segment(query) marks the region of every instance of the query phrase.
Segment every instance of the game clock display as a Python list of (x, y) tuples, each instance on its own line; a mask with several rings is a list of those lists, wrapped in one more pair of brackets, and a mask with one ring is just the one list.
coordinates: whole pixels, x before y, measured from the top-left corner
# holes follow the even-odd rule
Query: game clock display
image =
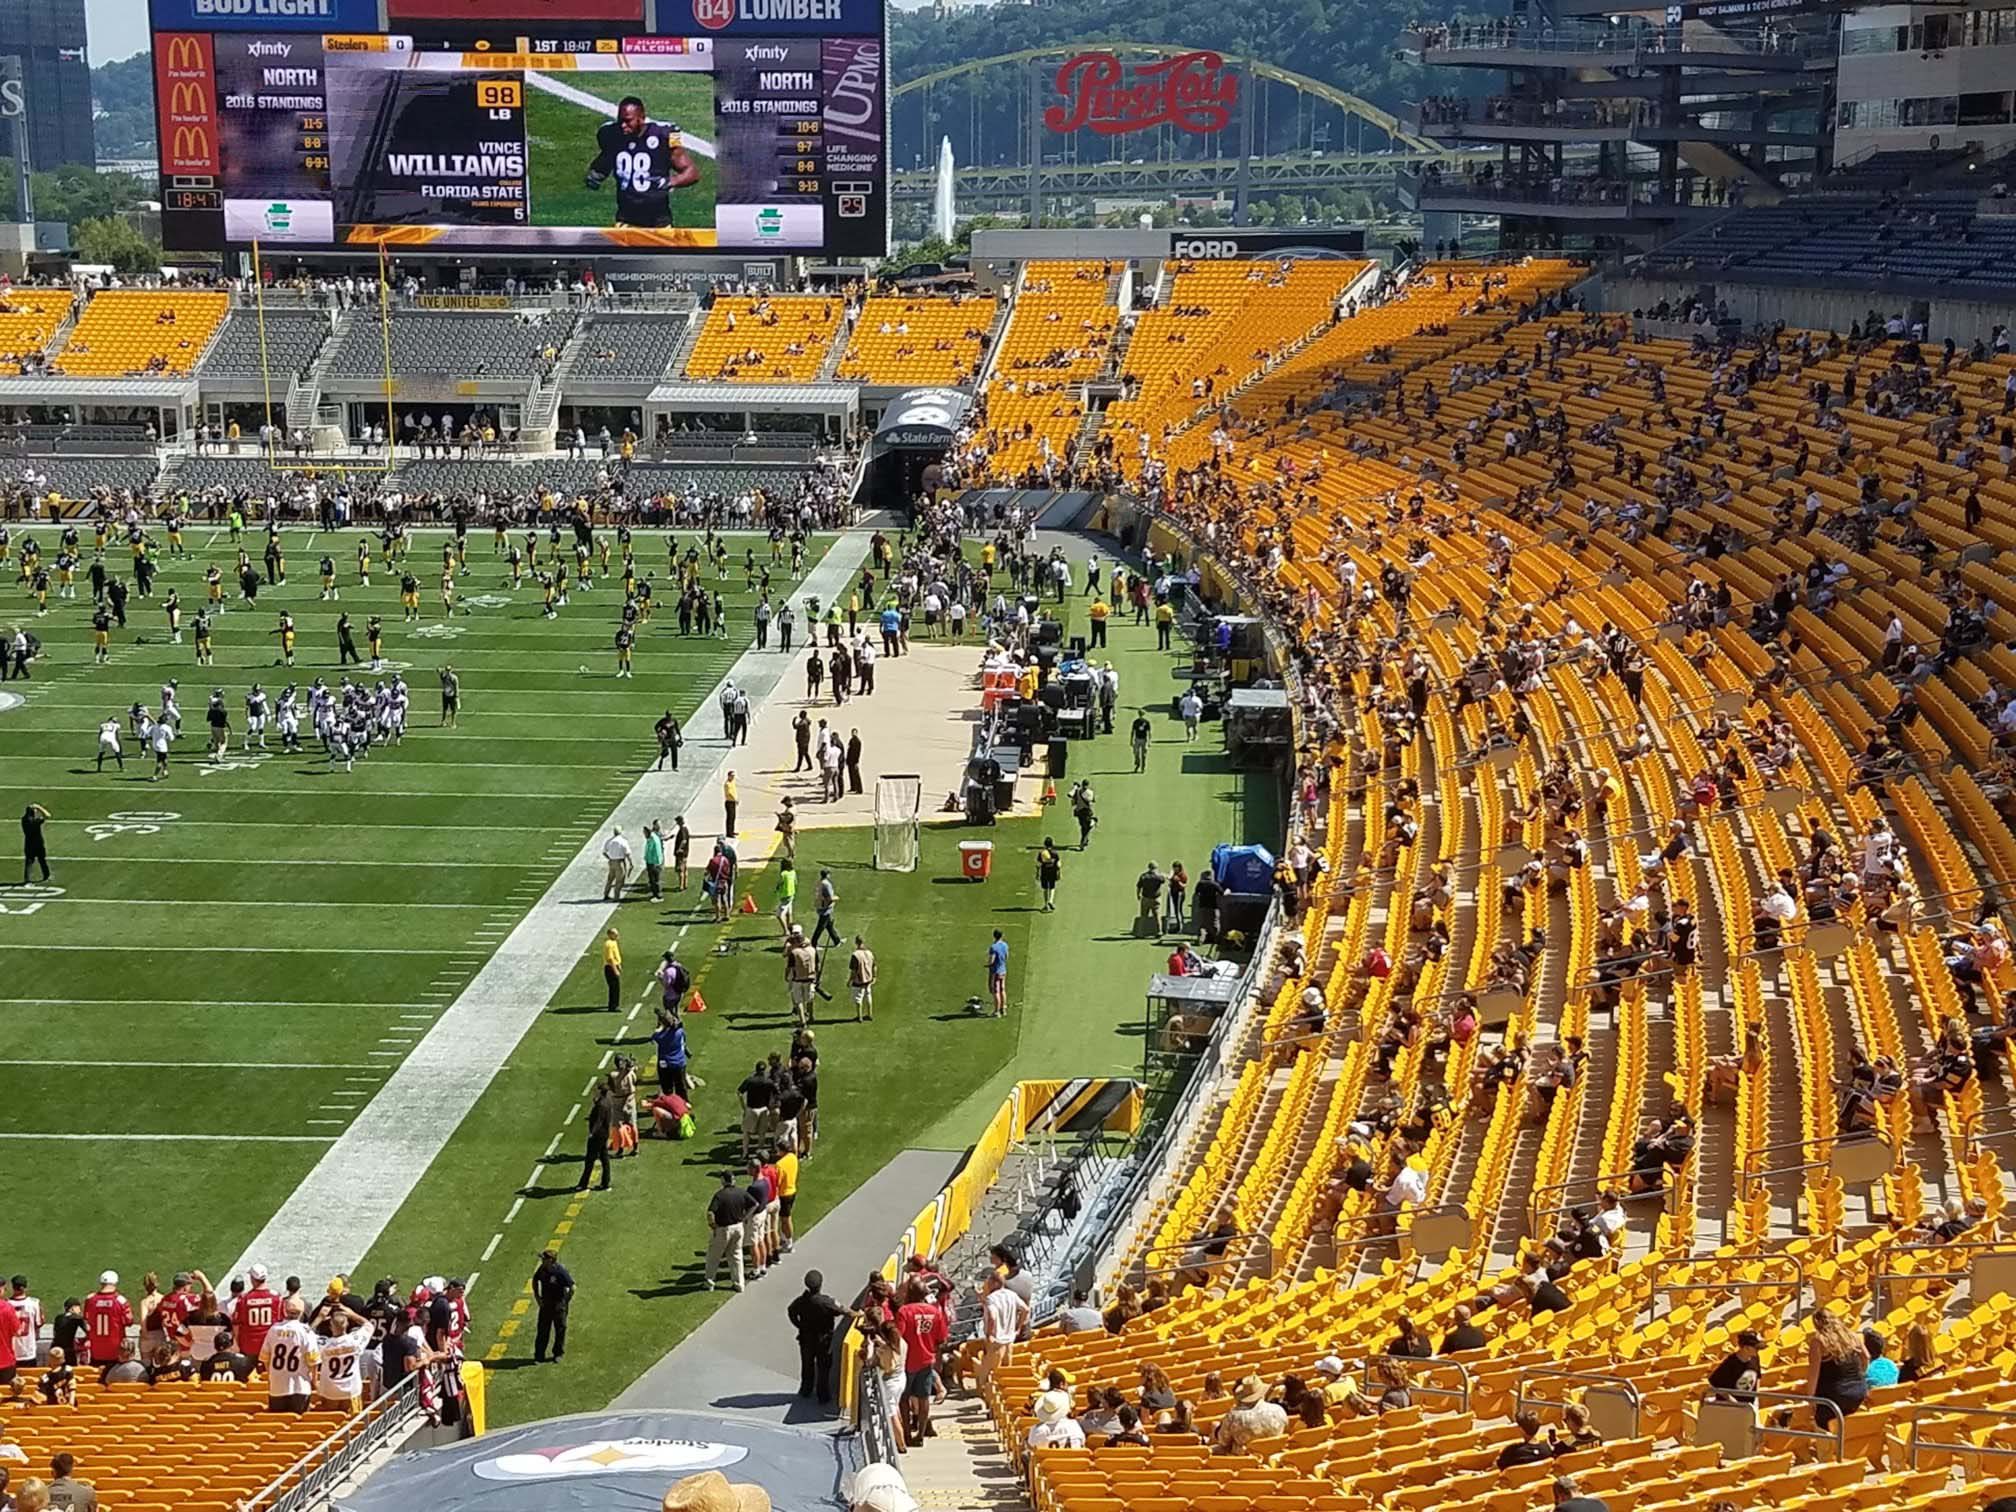
[[(222, 250), (255, 242), (298, 249), (391, 246), (475, 252), (700, 251), (874, 256), (886, 249), (885, 92), (881, 33), (857, 35), (743, 35), (722, 0), (693, 0), (695, 33), (723, 17), (715, 35), (533, 35), (446, 25), (434, 32), (158, 32), (155, 39), (165, 241), (172, 250)], [(821, 0), (837, 14), (859, 0)]]

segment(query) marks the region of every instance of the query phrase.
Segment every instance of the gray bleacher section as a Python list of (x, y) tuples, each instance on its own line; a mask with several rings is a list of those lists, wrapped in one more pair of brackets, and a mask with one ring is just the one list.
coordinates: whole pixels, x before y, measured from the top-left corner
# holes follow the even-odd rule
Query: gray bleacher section
[[(531, 320), (518, 314), (407, 311), (394, 314), (390, 323), (390, 371), (403, 376), (469, 380), (529, 379), (543, 367), (542, 353), (565, 345), (576, 317), (572, 311), (540, 312)], [(378, 377), (387, 369), (381, 325), (375, 313), (366, 311), (351, 319), (328, 371), (332, 377), (353, 379)]]
[(543, 487), (562, 497), (593, 491), (597, 485), (598, 461), (548, 458), (532, 462), (446, 459), (415, 460), (404, 463), (393, 477), (392, 485), (409, 494), (470, 495), (483, 491), (495, 495), (526, 495)]
[(684, 315), (606, 315), (591, 315), (584, 339), (572, 364), (571, 377), (581, 381), (625, 381), (656, 382), (664, 376), (672, 363), (689, 323)]
[(1911, 187), (1932, 188), (1937, 186), (1925, 181), (1932, 175), (1966, 162), (1972, 155), (1967, 148), (1947, 149), (1896, 149), (1873, 152), (1848, 165), (1838, 167), (1826, 177), (1822, 187), (1828, 191), (1873, 192), (1902, 190)]
[(340, 469), (327, 461), (313, 462), (283, 454), (278, 469), (260, 455), (187, 457), (176, 466), (170, 491), (196, 493), (220, 488), (230, 494), (288, 495), (296, 484), (296, 473), (313, 465), (318, 474), (334, 482), (340, 473), (354, 498), (374, 494), (383, 477), (381, 459), (367, 469)]
[(807, 469), (796, 466), (719, 465), (715, 466), (641, 462), (631, 466), (625, 491), (632, 500), (666, 493), (735, 494), (761, 487), (773, 493), (794, 491)]
[(1894, 288), (1921, 284), (1949, 297), (2005, 297), (2016, 290), (2016, 216), (1977, 215), (1977, 193), (1934, 193), (1900, 199), (1871, 194), (1830, 194), (1790, 200), (1777, 206), (1746, 208), (1664, 244), (1639, 262), (1642, 271), (1684, 273), (1781, 284), (1827, 283), (1836, 285)]
[(19, 483), (25, 467), (47, 479), (37, 486), (40, 493), (54, 490), (66, 498), (82, 498), (96, 488), (143, 490), (151, 483), (160, 465), (153, 456), (57, 456), (38, 455), (29, 460), (0, 459), (0, 479), (9, 488)]
[(257, 379), (268, 372), (282, 395), (291, 376), (310, 367), (332, 327), (325, 315), (303, 311), (269, 312), (264, 319), (264, 353), (262, 358), (261, 322), (256, 310), (238, 310), (228, 317), (197, 371), (199, 379), (224, 380)]

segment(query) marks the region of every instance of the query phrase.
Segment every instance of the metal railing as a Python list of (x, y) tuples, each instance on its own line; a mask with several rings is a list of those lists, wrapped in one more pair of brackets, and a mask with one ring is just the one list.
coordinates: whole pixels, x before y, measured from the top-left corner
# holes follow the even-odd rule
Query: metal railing
[(872, 1352), (864, 1349), (860, 1352), (856, 1396), (856, 1425), (860, 1433), (862, 1451), (870, 1463), (896, 1464), (899, 1453), (891, 1425), (890, 1408), (885, 1395), (881, 1372), (875, 1368)]
[[(1460, 1362), (1447, 1358), (1423, 1359), (1418, 1357), (1379, 1354), (1367, 1356), (1359, 1372), (1369, 1395), (1378, 1395), (1370, 1389), (1376, 1385), (1373, 1373), (1375, 1364), (1386, 1363), (1397, 1365), (1406, 1375), (1408, 1383), (1405, 1388), (1410, 1394), (1434, 1396), (1454, 1403), (1451, 1411), (1468, 1412), (1471, 1405), (1472, 1379), (1470, 1370)], [(1414, 1379), (1418, 1374), (1438, 1372), (1455, 1372), (1459, 1384), (1453, 1387), (1421, 1384)]]
[(420, 1376), (411, 1372), (303, 1455), (241, 1506), (241, 1512), (302, 1512), (326, 1498), (370, 1456), (416, 1425), (422, 1415), (419, 1397)]
[[(1142, 1276), (1146, 1278), (1198, 1271), (1211, 1272), (1240, 1265), (1257, 1255), (1263, 1263), (1262, 1277), (1272, 1277), (1274, 1252), (1271, 1236), (1263, 1231), (1256, 1230), (1223, 1236), (1211, 1235), (1149, 1247), (1142, 1256)], [(1178, 1257), (1158, 1264), (1157, 1257)], [(1222, 1254), (1210, 1254), (1211, 1249), (1222, 1249)]]
[[(1996, 1255), (2016, 1264), (2016, 1240), (1978, 1239), (1957, 1239), (1947, 1242), (1893, 1246), (1884, 1252), (1886, 1265), (1895, 1266), (1896, 1256), (1923, 1254), (1945, 1257), (1966, 1253), (1971, 1260), (1966, 1268), (1918, 1271), (1889, 1268), (1874, 1272), (1871, 1281), (1871, 1296), (1874, 1316), (1881, 1317), (1892, 1309), (1886, 1294), (1889, 1283), (1956, 1286), (1972, 1279), (1972, 1260)], [(1975, 1301), (1986, 1301), (1986, 1296), (1976, 1296)]]
[(1949, 1407), (1936, 1404), (1915, 1404), (1907, 1410), (1906, 1456), (1908, 1467), (1918, 1469), (1920, 1450), (1970, 1455), (1982, 1455), (2016, 1459), (2016, 1447), (1965, 1442), (1949, 1443), (1925, 1439), (1922, 1431), (1927, 1418), (1954, 1418), (1985, 1419), (2016, 1426), (2016, 1411), (1973, 1407)]
[[(1728, 1255), (1683, 1256), (1655, 1261), (1652, 1267), (1648, 1307), (1656, 1308), (1661, 1297), (1666, 1298), (1670, 1310), (1672, 1297), (1676, 1294), (1702, 1292), (1712, 1293), (1792, 1290), (1792, 1303), (1799, 1306), (1806, 1292), (1807, 1274), (1804, 1262), (1796, 1256), (1769, 1253), (1748, 1256)], [(1753, 1279), (1737, 1276), (1719, 1277), (1713, 1280), (1669, 1282), (1661, 1280), (1662, 1275), (1680, 1270), (1693, 1270), (1717, 1265), (1727, 1267), (1772, 1267), (1789, 1268), (1790, 1273), (1771, 1277), (1760, 1275)]]
[[(1747, 1197), (1772, 1177), (1833, 1168), (1837, 1150), (1882, 1145), (1887, 1151), (1891, 1148), (1879, 1132), (1865, 1131), (1860, 1133), (1778, 1141), (1755, 1147), (1745, 1152), (1739, 1171), (1737, 1187), (1739, 1198)], [(1784, 1164), (1762, 1165), (1757, 1163), (1760, 1157), (1782, 1150), (1793, 1150), (1801, 1153), (1812, 1152), (1811, 1157)]]
[(1529, 1235), (1541, 1234), (1543, 1221), (1557, 1218), (1585, 1204), (1578, 1202), (1555, 1202), (1550, 1199), (1571, 1191), (1590, 1190), (1596, 1198), (1606, 1191), (1615, 1191), (1626, 1205), (1656, 1201), (1663, 1212), (1675, 1212), (1680, 1183), (1663, 1179), (1659, 1187), (1643, 1192), (1631, 1192), (1629, 1182), (1637, 1172), (1627, 1170), (1602, 1174), (1550, 1184), (1533, 1190), (1527, 1201), (1527, 1231)]
[[(1260, 996), (1256, 986), (1284, 921), (1283, 906), (1277, 893), (1255, 933), (1250, 963), (1230, 1006), (1217, 1020), (1177, 1105), (1171, 1108), (1149, 1148), (1141, 1155), (1127, 1185), (1114, 1207), (1114, 1221), (1092, 1253), (1101, 1255), (1100, 1272), (1110, 1281), (1109, 1267), (1131, 1247), (1146, 1220), (1147, 1195), (1165, 1182), (1180, 1179), (1185, 1158), (1211, 1104), (1206, 1092), (1216, 1084), (1236, 1041), (1247, 1034)], [(1159, 525), (1182, 542), (1187, 559), (1194, 563), (1208, 556), (1251, 608), (1266, 603), (1250, 576), (1209, 551), (1187, 527), (1142, 494), (1126, 494), (1140, 514), (1143, 551), (1150, 527)], [(1263, 632), (1290, 698), (1291, 716), (1299, 727), (1302, 681), (1279, 630), (1269, 621)], [(1124, 1219), (1130, 1212), (1136, 1219), (1130, 1227)]]
[(1636, 1438), (1640, 1433), (1642, 1398), (1637, 1388), (1624, 1376), (1605, 1373), (1580, 1372), (1556, 1369), (1541, 1369), (1521, 1373), (1515, 1391), (1515, 1413), (1533, 1407), (1563, 1408), (1569, 1404), (1570, 1396), (1555, 1398), (1539, 1396), (1529, 1389), (1533, 1383), (1544, 1379), (1580, 1383), (1586, 1386), (1599, 1386), (1622, 1397), (1630, 1409), (1631, 1425), (1627, 1437)]
[[(1804, 1393), (1785, 1392), (1759, 1388), (1750, 1393), (1756, 1405), (1767, 1400), (1812, 1406), (1817, 1410), (1823, 1403), (1831, 1415), (1831, 1425), (1827, 1428), (1800, 1429), (1784, 1424), (1773, 1423), (1760, 1416), (1755, 1426), (1758, 1437), (1766, 1435), (1803, 1439), (1832, 1444), (1834, 1449), (1834, 1459), (1837, 1463), (1845, 1458), (1845, 1416), (1838, 1406), (1824, 1398)], [(1699, 1400), (1704, 1401), (1717, 1394), (1714, 1388), (1705, 1388)]]

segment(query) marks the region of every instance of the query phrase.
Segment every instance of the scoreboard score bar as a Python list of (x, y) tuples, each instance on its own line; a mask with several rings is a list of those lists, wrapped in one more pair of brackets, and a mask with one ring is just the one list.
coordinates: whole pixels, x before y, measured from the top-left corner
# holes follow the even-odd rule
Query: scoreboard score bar
[[(881, 0), (661, 0), (652, 32), (643, 16), (568, 22), (571, 0), (542, 0), (542, 20), (514, 27), (509, 5), (469, 0), (388, 0), (377, 30), (358, 25), (357, 0), (153, 0), (164, 240), (171, 250), (225, 250), (258, 241), (314, 251), (398, 245), (467, 253), (754, 252), (876, 257), (887, 250), (886, 44)], [(586, 7), (620, 11), (627, 0), (582, 0)], [(427, 9), (441, 20), (399, 18)]]

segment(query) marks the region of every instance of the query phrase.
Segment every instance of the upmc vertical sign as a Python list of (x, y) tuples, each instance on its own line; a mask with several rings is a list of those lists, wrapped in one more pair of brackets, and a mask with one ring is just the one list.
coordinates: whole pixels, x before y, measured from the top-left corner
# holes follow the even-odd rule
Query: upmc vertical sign
[(154, 38), (158, 124), (163, 173), (168, 175), (215, 176), (220, 172), (218, 116), (213, 46), (210, 35), (197, 33), (157, 33)]

